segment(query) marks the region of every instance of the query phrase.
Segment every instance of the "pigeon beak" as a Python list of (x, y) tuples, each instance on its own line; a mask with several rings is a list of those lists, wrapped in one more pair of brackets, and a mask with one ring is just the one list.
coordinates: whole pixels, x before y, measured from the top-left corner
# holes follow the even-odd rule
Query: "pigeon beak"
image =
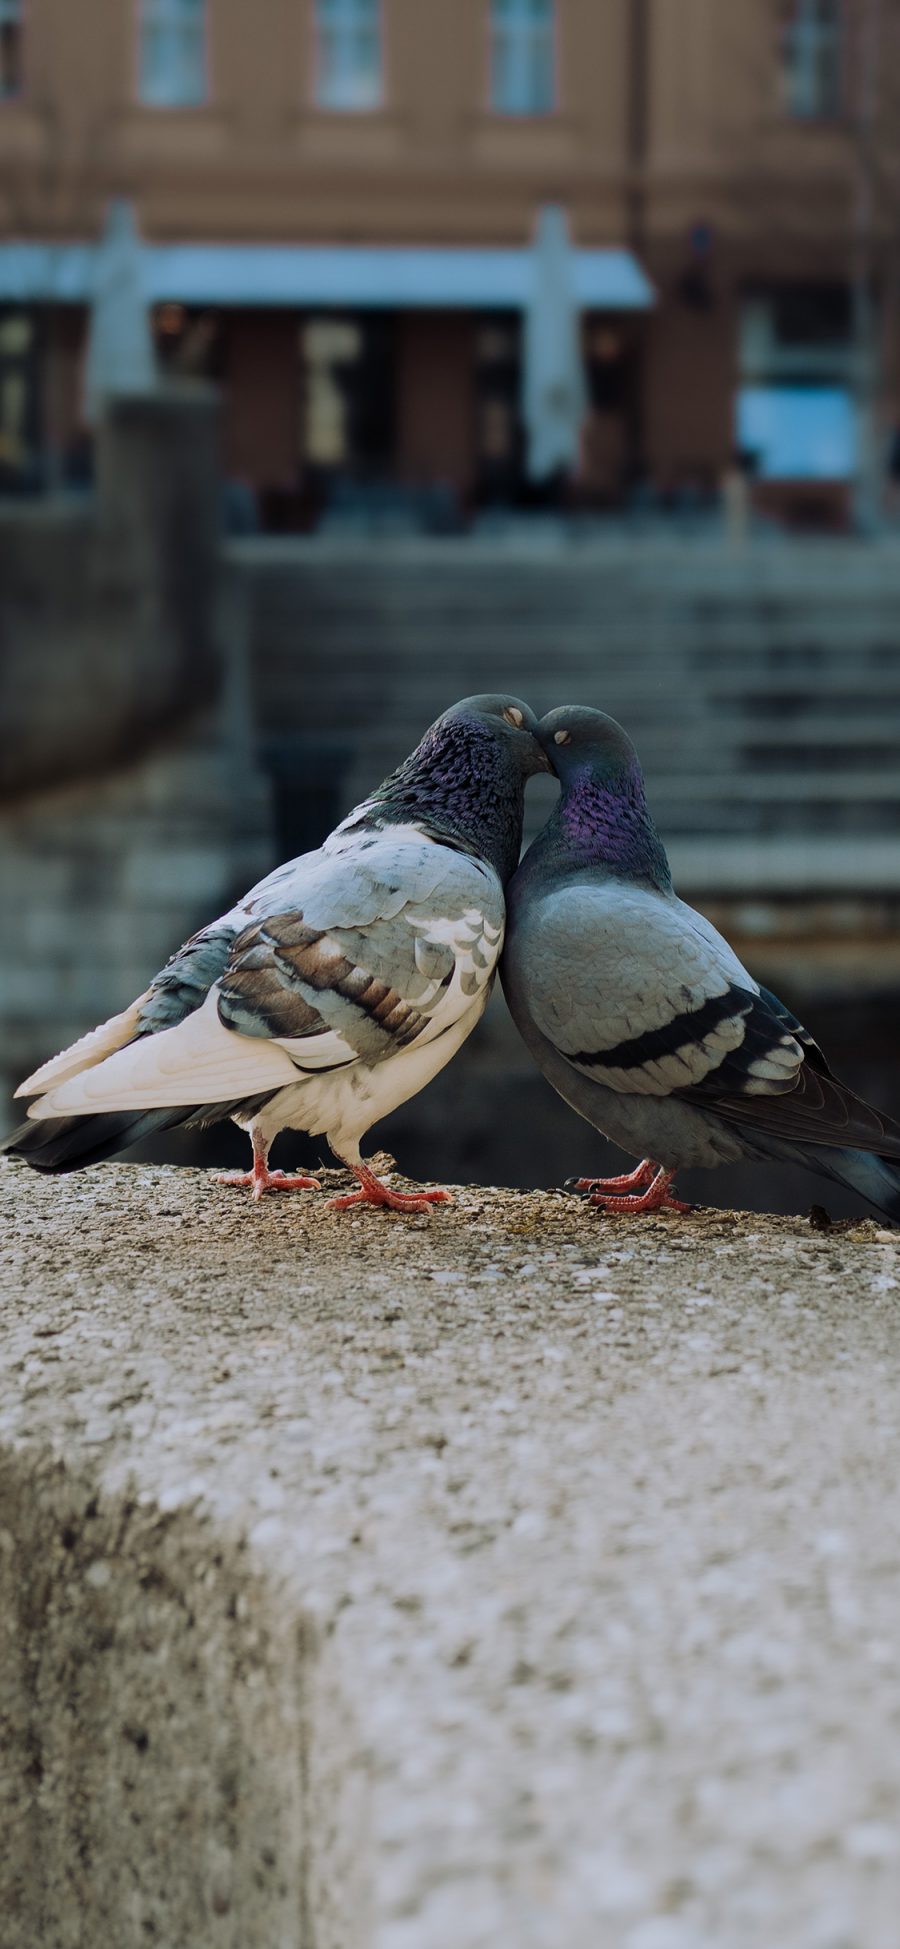
[(538, 769), (555, 775), (555, 768), (551, 754), (552, 744), (552, 733), (544, 727), (543, 721), (539, 721), (535, 733), (535, 738), (540, 751), (542, 761)]
[(534, 719), (524, 727), (528, 735), (531, 749), (531, 763), (528, 774), (530, 776), (542, 772), (553, 773), (553, 767), (545, 746), (540, 721)]
[(529, 777), (541, 772), (552, 772), (553, 768), (546, 751), (538, 720), (530, 716), (514, 734), (514, 739), (525, 776)]
[(523, 757), (527, 755), (524, 774), (528, 777), (544, 772), (552, 772), (552, 766), (539, 735), (537, 725), (533, 730), (530, 726), (525, 733), (528, 741), (526, 748), (523, 741), (522, 753)]

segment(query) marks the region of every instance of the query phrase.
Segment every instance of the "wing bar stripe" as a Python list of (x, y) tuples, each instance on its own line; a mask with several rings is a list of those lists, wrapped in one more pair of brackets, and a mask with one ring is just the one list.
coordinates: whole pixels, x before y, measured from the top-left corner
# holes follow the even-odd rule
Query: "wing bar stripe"
[(660, 1028), (647, 1032), (607, 1049), (573, 1054), (567, 1059), (582, 1066), (624, 1070), (635, 1069), (670, 1055), (683, 1046), (699, 1043), (724, 1021), (751, 1012), (755, 998), (752, 993), (732, 984), (724, 994), (710, 998), (697, 1009), (675, 1017)]

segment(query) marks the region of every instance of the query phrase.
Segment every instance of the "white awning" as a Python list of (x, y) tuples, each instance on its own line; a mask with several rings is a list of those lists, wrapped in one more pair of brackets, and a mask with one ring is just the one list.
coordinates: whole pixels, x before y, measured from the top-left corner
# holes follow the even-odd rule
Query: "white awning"
[[(532, 254), (529, 248), (332, 246), (229, 244), (144, 244), (142, 251), (145, 299), (151, 304), (165, 300), (197, 305), (279, 307), (442, 308), (525, 308), (531, 290)], [(97, 244), (0, 242), (0, 302), (88, 303), (93, 287)], [(654, 304), (654, 290), (635, 257), (626, 249), (581, 248), (572, 251), (574, 297), (581, 309), (644, 310)]]

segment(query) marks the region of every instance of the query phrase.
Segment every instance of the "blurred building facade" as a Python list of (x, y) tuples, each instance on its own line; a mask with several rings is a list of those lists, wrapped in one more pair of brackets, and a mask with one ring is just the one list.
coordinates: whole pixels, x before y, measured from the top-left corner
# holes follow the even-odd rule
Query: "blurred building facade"
[(893, 0), (566, 0), (259, 0), (127, 0), (0, 0), (0, 480), (8, 489), (77, 477), (87, 462), (82, 422), (85, 321), (94, 252), (111, 195), (130, 199), (146, 246), (146, 284), (162, 358), (172, 368), (216, 379), (224, 392), (226, 468), (269, 527), (304, 528), (342, 492), (385, 481), (430, 497), (435, 526), (474, 506), (527, 499), (522, 428), (522, 318), (535, 213), (549, 200), (565, 207), (573, 240), (588, 402), (578, 493), (595, 506), (713, 495), (740, 448), (762, 478), (761, 492), (815, 518), (839, 517), (865, 439), (884, 448), (893, 417), (900, 186), (900, 6)]

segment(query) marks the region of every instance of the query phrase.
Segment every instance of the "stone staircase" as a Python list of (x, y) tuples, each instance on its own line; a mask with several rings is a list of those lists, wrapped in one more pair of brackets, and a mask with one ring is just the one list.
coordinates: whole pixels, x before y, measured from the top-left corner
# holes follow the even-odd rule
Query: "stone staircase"
[[(321, 768), (323, 749), (342, 772), (338, 810), (362, 796), (416, 741), (425, 725), (455, 698), (479, 690), (511, 691), (543, 710), (566, 700), (594, 704), (623, 721), (644, 761), (653, 809), (684, 889), (708, 894), (900, 891), (900, 548), (842, 543), (762, 543), (737, 555), (717, 542), (604, 541), (587, 545), (293, 541), (240, 543), (231, 551), (247, 581), (258, 719), (264, 746), (279, 749), (287, 769)], [(549, 798), (541, 783), (532, 791), (532, 823), (539, 822)]]

